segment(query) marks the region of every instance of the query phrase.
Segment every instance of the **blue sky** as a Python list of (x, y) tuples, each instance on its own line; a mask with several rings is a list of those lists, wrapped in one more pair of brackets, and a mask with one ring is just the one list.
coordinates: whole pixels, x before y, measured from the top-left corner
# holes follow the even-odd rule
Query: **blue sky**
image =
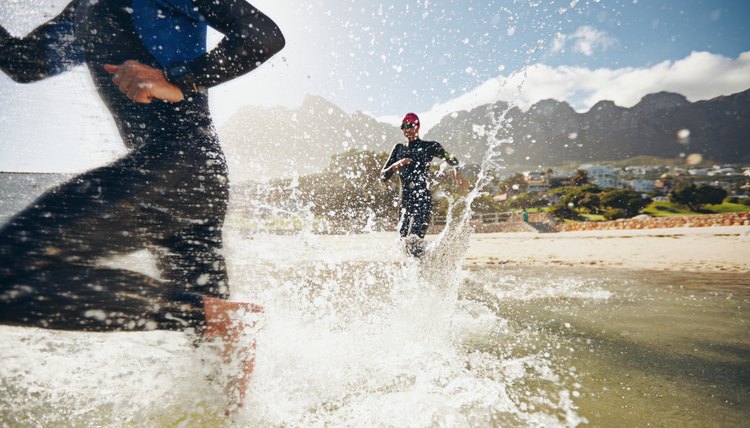
[[(499, 100), (510, 101), (523, 108), (548, 97), (568, 102), (582, 112), (604, 98), (628, 108), (648, 93), (665, 90), (682, 93), (692, 101), (730, 94), (750, 88), (750, 2), (713, 0), (482, 0), (309, 0), (253, 0), (253, 4), (276, 20), (287, 37), (287, 47), (276, 57), (252, 73), (212, 89), (212, 111), (219, 127), (244, 105), (298, 107), (307, 93), (323, 96), (348, 112), (364, 111), (381, 120), (397, 123), (407, 110), (421, 114), (425, 130), (436, 123), (443, 115)], [(0, 169), (79, 171), (105, 163), (124, 153), (121, 143), (83, 68), (33, 85), (18, 85), (0, 73)], [(0, 23), (16, 35), (23, 35), (63, 8), (67, 0), (20, 0), (0, 3)], [(210, 40), (215, 43), (220, 35), (214, 34)]]
[(355, 1), (326, 2), (294, 12), (313, 17), (306, 38), (314, 41), (321, 33), (326, 35), (325, 51), (317, 52), (325, 68), (312, 77), (319, 93), (336, 101), (348, 110), (365, 110), (378, 115), (394, 114), (408, 104), (419, 112), (468, 91), (489, 79), (521, 70), (525, 64), (542, 63), (552, 67), (567, 66), (598, 68), (648, 67), (666, 60), (674, 61), (687, 57), (692, 51), (705, 51), (732, 58), (749, 49), (750, 29), (747, 23), (750, 7), (746, 1), (678, 1), (634, 0), (616, 1), (499, 1), (431, 0), (414, 2), (394, 1), (373, 2)]

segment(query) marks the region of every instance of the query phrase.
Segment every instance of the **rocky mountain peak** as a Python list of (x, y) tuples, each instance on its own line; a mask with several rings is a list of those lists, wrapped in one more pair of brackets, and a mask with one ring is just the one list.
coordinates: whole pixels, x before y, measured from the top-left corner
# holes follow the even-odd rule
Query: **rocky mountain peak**
[(646, 95), (633, 108), (637, 110), (649, 110), (654, 111), (658, 110), (671, 109), (684, 106), (690, 104), (684, 95), (663, 91), (656, 93)]

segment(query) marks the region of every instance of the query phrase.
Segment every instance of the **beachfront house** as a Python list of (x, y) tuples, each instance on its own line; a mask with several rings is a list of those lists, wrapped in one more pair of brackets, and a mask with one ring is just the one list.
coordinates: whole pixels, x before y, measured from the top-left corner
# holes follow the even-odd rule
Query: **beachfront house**
[(654, 180), (633, 179), (635, 180), (629, 180), (628, 184), (634, 191), (647, 193), (652, 192), (656, 190), (656, 186)]
[(586, 171), (589, 181), (590, 182), (602, 188), (623, 188), (623, 184), (619, 177), (617, 170), (611, 167), (587, 164), (580, 165), (580, 169)]
[(724, 167), (716, 166), (712, 169), (707, 171), (707, 176), (733, 176), (740, 175), (737, 170), (731, 167)]
[(547, 174), (543, 172), (530, 172), (528, 171), (523, 173), (525, 180), (527, 184), (527, 192), (546, 192), (550, 188), (549, 184), (547, 180)]

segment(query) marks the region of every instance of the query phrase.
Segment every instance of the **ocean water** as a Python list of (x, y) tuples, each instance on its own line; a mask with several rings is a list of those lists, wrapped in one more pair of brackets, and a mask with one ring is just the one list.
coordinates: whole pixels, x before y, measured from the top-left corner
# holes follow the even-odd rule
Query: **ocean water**
[(65, 181), (68, 178), (73, 174), (44, 173), (26, 173), (0, 172), (0, 224), (4, 223), (14, 214), (33, 202), (34, 200), (46, 190)]
[[(484, 267), (464, 268), (462, 262), (471, 234), (466, 225), (469, 212), (450, 220), (442, 235), (431, 236), (427, 255), (419, 262), (406, 255), (395, 231), (322, 237), (305, 231), (285, 236), (252, 234), (246, 229), (241, 207), (253, 201), (233, 200), (224, 235), (233, 298), (261, 304), (266, 310), (256, 329), (257, 355), (245, 407), (229, 416), (224, 415), (226, 399), (220, 379), (229, 370), (209, 347), (197, 346), (190, 334), (167, 332), (93, 334), (0, 326), (0, 426), (143, 426), (176, 427), (212, 426), (293, 427), (311, 426), (476, 427), (675, 426), (746, 426), (750, 416), (750, 277), (746, 274), (719, 274), (580, 268)], [(24, 176), (2, 185), (4, 220), (62, 177)], [(108, 265), (159, 275), (147, 251), (104, 261)], [(489, 176), (484, 176), (468, 198), (476, 197)]]
[[(224, 417), (222, 387), (212, 380), (219, 364), (208, 350), (194, 347), (188, 334), (168, 332), (92, 334), (0, 327), (0, 426), (407, 426), (411, 427), (530, 426), (745, 426), (750, 418), (750, 279), (747, 275), (675, 273), (618, 270), (498, 267), (460, 268), (461, 249), (469, 235), (462, 233), (434, 238), (430, 256), (422, 264), (405, 257), (393, 233), (329, 237), (302, 234), (293, 236), (244, 236), (230, 224), (227, 230), (227, 252), (234, 297), (261, 303), (266, 310), (258, 329), (256, 366), (245, 407), (231, 417)], [(107, 262), (151, 273), (155, 272), (147, 253), (141, 253)]]

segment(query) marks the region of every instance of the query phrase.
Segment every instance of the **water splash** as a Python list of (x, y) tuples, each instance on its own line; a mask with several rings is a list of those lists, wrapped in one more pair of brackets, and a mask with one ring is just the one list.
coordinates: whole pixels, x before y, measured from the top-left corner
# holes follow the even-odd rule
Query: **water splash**
[[(528, 65), (528, 59), (525, 65), (518, 73), (523, 76), (515, 90), (515, 95), (505, 108), (497, 112), (493, 111), (492, 124), (489, 131), (482, 130), (482, 135), (486, 135), (488, 144), (483, 156), (476, 182), (467, 195), (455, 202), (451, 201), (446, 218), (446, 225), (440, 234), (427, 248), (427, 254), (423, 263), (425, 276), (432, 283), (443, 283), (449, 291), (450, 295), (456, 295), (459, 282), (457, 275), (444, 275), (449, 272), (460, 272), (463, 259), (468, 249), (470, 237), (473, 229), (470, 223), (472, 216), (472, 204), (475, 199), (483, 195), (486, 187), (492, 182), (495, 174), (505, 169), (503, 162), (503, 156), (512, 147), (513, 141), (510, 131), (511, 123), (507, 118), (507, 114), (515, 107), (526, 79)], [(501, 83), (501, 91), (506, 83), (509, 79)]]
[[(222, 367), (208, 350), (193, 348), (185, 334), (159, 332), (103, 335), (2, 328), (3, 344), (0, 419), (23, 425), (43, 425), (62, 420), (74, 425), (201, 425), (298, 426), (321, 425), (346, 426), (392, 425), (397, 426), (559, 426), (580, 424), (558, 361), (549, 353), (527, 344), (541, 341), (537, 331), (515, 328), (485, 301), (458, 297), (465, 278), (460, 265), (469, 245), (471, 205), (492, 179), (493, 172), (502, 169), (502, 155), (513, 140), (502, 137), (513, 102), (495, 116), (476, 186), (451, 208), (445, 230), (432, 242), (423, 261), (406, 260), (387, 235), (372, 233), (358, 243), (348, 237), (320, 238), (313, 235), (313, 218), (308, 206), (293, 207), (283, 213), (301, 215), (304, 232), (292, 237), (256, 236), (248, 240), (237, 225), (227, 224), (227, 250), (235, 296), (264, 304), (267, 316), (258, 335), (256, 368), (246, 408), (232, 420), (224, 420), (222, 390), (212, 379)], [(140, 260), (118, 261), (122, 267), (143, 270)]]

